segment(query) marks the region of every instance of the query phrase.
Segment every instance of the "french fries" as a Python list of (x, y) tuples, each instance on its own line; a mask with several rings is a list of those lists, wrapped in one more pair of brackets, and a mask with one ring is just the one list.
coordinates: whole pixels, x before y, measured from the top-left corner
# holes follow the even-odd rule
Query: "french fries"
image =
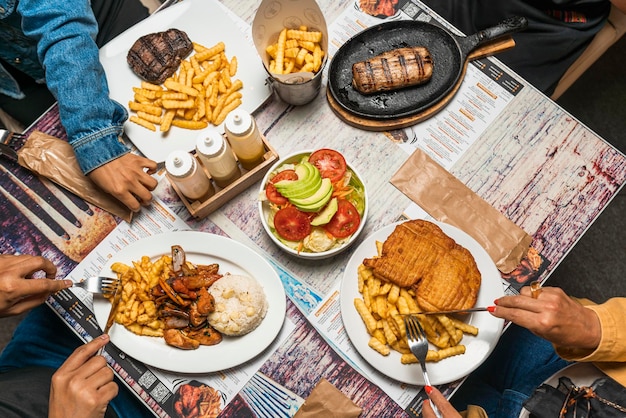
[[(419, 362), (408, 347), (403, 315), (421, 311), (415, 299), (414, 291), (409, 289), (401, 288), (394, 284), (382, 281), (374, 276), (371, 270), (362, 264), (358, 268), (358, 290), (362, 297), (354, 299), (354, 306), (365, 325), (370, 338), (368, 346), (384, 356), (389, 355), (392, 349), (401, 353), (401, 364), (410, 364)], [(464, 354), (466, 347), (460, 343), (464, 334), (478, 335), (477, 328), (458, 319), (444, 315), (415, 315), (423, 326), (428, 340), (437, 349), (429, 349), (426, 360), (430, 362), (436, 362), (449, 357)]]
[(239, 79), (234, 79), (238, 66), (237, 56), (233, 56), (229, 61), (225, 53), (226, 46), (223, 42), (219, 42), (210, 48), (194, 42), (194, 54), (182, 61), (179, 70), (161, 85), (154, 84), (142, 81), (140, 87), (133, 87), (134, 97), (128, 104), (130, 110), (135, 113), (128, 120), (155, 132), (158, 126), (160, 132), (167, 133), (172, 126), (195, 130), (206, 128), (209, 124), (218, 125), (224, 121), (228, 113), (241, 105), (243, 82)]
[(321, 43), (323, 34), (319, 31), (310, 31), (305, 25), (297, 29), (291, 29), (285, 28), (280, 32), (277, 42), (266, 47), (266, 51), (270, 58), (269, 64), (271, 73), (280, 74), (287, 74), (301, 72), (310, 72), (317, 73), (321, 68), (324, 52), (321, 47)]
[(115, 321), (123, 325), (132, 332), (139, 335), (159, 337), (163, 336), (164, 323), (158, 317), (157, 307), (150, 292), (151, 288), (158, 284), (160, 277), (168, 277), (171, 260), (170, 256), (165, 255), (153, 262), (147, 256), (143, 256), (140, 261), (134, 261), (132, 267), (123, 263), (115, 263), (110, 267), (121, 279), (122, 293), (121, 299), (116, 311)]

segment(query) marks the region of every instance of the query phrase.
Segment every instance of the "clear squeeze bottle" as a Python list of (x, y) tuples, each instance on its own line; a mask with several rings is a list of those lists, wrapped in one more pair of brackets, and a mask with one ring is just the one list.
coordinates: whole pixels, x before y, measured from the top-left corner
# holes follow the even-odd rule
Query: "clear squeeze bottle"
[(224, 125), (225, 131), (228, 139), (233, 150), (237, 156), (242, 167), (248, 170), (250, 170), (263, 161), (263, 157), (265, 152), (263, 142), (253, 117), (248, 113), (240, 109), (236, 109), (227, 116)]
[(211, 196), (214, 192), (213, 185), (192, 154), (188, 152), (180, 150), (170, 152), (165, 162), (165, 167), (171, 181), (175, 183), (183, 195), (191, 200), (203, 200)]
[(196, 147), (196, 154), (210, 174), (217, 186), (224, 188), (235, 180), (240, 177), (241, 173), (233, 152), (228, 143), (218, 131), (214, 130), (210, 130), (206, 134), (202, 134), (197, 138)]

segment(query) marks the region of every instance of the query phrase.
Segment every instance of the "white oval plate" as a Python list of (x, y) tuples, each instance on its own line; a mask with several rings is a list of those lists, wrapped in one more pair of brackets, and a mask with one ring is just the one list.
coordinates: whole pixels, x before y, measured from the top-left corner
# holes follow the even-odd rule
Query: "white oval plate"
[[(271, 96), (271, 91), (265, 81), (267, 77), (262, 61), (253, 45), (238, 27), (236, 22), (224, 11), (217, 1), (197, 0), (185, 0), (155, 13), (127, 30), (109, 42), (100, 49), (100, 59), (105, 71), (110, 91), (110, 97), (120, 103), (128, 110), (128, 102), (133, 100), (134, 94), (132, 88), (140, 86), (141, 79), (133, 73), (126, 61), (127, 52), (138, 38), (147, 34), (174, 28), (184, 31), (192, 41), (210, 47), (222, 40), (226, 46), (225, 52), (228, 58), (237, 57), (238, 69), (234, 79), (240, 79), (243, 83), (241, 108), (252, 113)], [(189, 152), (194, 149), (196, 140), (202, 131), (172, 127), (165, 136), (158, 129), (154, 132), (127, 120), (124, 126), (125, 132), (132, 142), (145, 156), (158, 162), (163, 162), (171, 151), (181, 149)], [(223, 133), (223, 128), (221, 124), (217, 129)], [(208, 129), (216, 129), (214, 125), (209, 125)]]
[[(369, 364), (380, 372), (393, 379), (412, 385), (424, 385), (421, 369), (418, 363), (407, 365), (402, 364), (400, 360), (401, 354), (394, 350), (387, 356), (383, 356), (368, 346), (369, 336), (365, 326), (354, 305), (354, 298), (363, 298), (358, 290), (357, 269), (364, 259), (377, 255), (376, 241), (383, 241), (394, 231), (399, 222), (380, 229), (364, 240), (354, 252), (346, 267), (340, 290), (340, 300), (343, 323), (349, 337), (356, 349)], [(475, 369), (489, 356), (499, 339), (503, 329), (504, 321), (486, 312), (468, 314), (465, 321), (479, 328), (477, 337), (465, 335), (460, 343), (466, 346), (465, 354), (444, 359), (438, 362), (427, 363), (428, 374), (432, 384), (437, 385), (453, 382), (467, 375)], [(504, 295), (500, 273), (486, 251), (470, 236), (458, 228), (436, 221), (430, 221), (436, 224), (449, 236), (472, 253), (482, 277), (476, 306), (488, 306), (493, 305), (494, 300)]]
[[(155, 235), (138, 241), (121, 250), (103, 267), (103, 275), (115, 274), (109, 269), (114, 262), (121, 262), (132, 266), (132, 261), (139, 261), (145, 254), (154, 261), (164, 254), (171, 254), (171, 245), (180, 245), (185, 251), (187, 260), (195, 264), (205, 264), (218, 263), (221, 275), (226, 273), (246, 275), (254, 278), (262, 285), (268, 301), (268, 310), (264, 319), (256, 329), (245, 335), (238, 337), (225, 336), (219, 344), (212, 346), (201, 346), (195, 350), (183, 350), (167, 345), (162, 337), (137, 336), (118, 323), (113, 325), (109, 333), (112, 342), (126, 354), (148, 365), (172, 372), (189, 373), (210, 373), (230, 368), (241, 364), (255, 357), (271, 344), (281, 329), (286, 312), (286, 298), (283, 286), (275, 269), (261, 256), (249, 248), (229, 238), (212, 234), (194, 231), (179, 231)], [(99, 325), (104, 328), (110, 309), (110, 302), (97, 297), (94, 301), (94, 312)]]

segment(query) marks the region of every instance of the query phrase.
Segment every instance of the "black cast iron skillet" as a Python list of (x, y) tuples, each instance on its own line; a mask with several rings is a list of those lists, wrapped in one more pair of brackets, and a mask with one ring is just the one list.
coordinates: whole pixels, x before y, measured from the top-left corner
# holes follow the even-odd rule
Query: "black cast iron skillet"
[[(478, 46), (498, 38), (525, 29), (528, 21), (523, 17), (511, 17), (494, 26), (466, 37), (457, 36), (438, 26), (425, 22), (405, 20), (389, 22), (371, 27), (359, 33), (347, 41), (335, 54), (330, 64), (328, 75), (328, 90), (340, 107), (353, 114), (366, 118), (380, 120), (393, 119), (415, 115), (440, 101), (456, 84), (463, 73), (463, 68), (468, 54)], [(409, 46), (424, 46), (429, 50), (433, 60), (433, 75), (427, 83), (394, 91), (363, 95), (352, 87), (352, 65), (390, 50)]]

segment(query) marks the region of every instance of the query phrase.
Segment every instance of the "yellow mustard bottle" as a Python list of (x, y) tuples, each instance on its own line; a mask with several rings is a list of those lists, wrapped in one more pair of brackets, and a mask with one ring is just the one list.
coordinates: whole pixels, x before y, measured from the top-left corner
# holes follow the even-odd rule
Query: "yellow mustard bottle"
[(192, 154), (186, 151), (179, 150), (175, 150), (168, 155), (165, 161), (165, 167), (169, 178), (179, 189), (184, 196), (191, 200), (204, 200), (211, 196), (214, 192), (214, 188), (210, 180)]
[(208, 171), (216, 185), (222, 188), (227, 186), (242, 175), (234, 154), (228, 143), (218, 131), (213, 129), (203, 133), (197, 138), (196, 145), (196, 154), (204, 166)]
[(249, 170), (253, 168), (262, 162), (265, 153), (264, 146), (261, 136), (255, 121), (251, 114), (241, 109), (235, 109), (225, 118), (224, 126), (227, 138), (241, 165), (244, 169)]

